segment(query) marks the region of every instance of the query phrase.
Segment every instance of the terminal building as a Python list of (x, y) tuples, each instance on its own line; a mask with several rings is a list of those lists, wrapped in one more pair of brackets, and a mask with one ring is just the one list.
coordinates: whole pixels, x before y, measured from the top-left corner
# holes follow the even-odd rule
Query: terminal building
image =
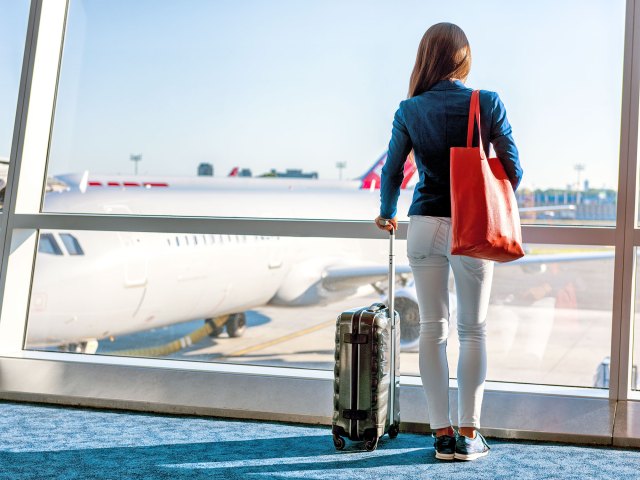
[(283, 172), (279, 172), (275, 169), (271, 169), (269, 173), (263, 175), (264, 177), (287, 178), (297, 178), (318, 179), (318, 172), (305, 172), (301, 169), (287, 169)]
[[(404, 185), (399, 197), (396, 251), (396, 308), (400, 317), (400, 434), (367, 454), (353, 441), (343, 454), (332, 445), (336, 320), (341, 311), (387, 301), (388, 238), (371, 221), (379, 212), (379, 182), (352, 181), (367, 171), (378, 180), (398, 104), (405, 99), (418, 44), (428, 25), (451, 17), (465, 29), (475, 55), (468, 86), (498, 92), (507, 110), (525, 174), (517, 193), (526, 256), (517, 262), (496, 264), (487, 317), (488, 362), (481, 427), (492, 448), (484, 476), (634, 478), (640, 470), (640, 294), (638, 287), (639, 216), (640, 0), (607, 0), (576, 3), (496, 0), (492, 7), (456, 2), (417, 2), (410, 7), (393, 2), (290, 2), (271, 0), (240, 5), (220, 1), (102, 2), (91, 0), (0, 0), (0, 159), (2, 209), (0, 221), (0, 478), (310, 478), (449, 477), (452, 471), (434, 460), (431, 427), (420, 371), (420, 316), (406, 246), (413, 184)], [(447, 346), (451, 411), (457, 411), (459, 345), (456, 324), (456, 285), (449, 279), (450, 335)], [(144, 164), (132, 175), (131, 151), (144, 152)], [(592, 184), (575, 182), (575, 164), (581, 165)], [(481, 475), (458, 464), (455, 475)], [(304, 169), (276, 171), (274, 162)]]

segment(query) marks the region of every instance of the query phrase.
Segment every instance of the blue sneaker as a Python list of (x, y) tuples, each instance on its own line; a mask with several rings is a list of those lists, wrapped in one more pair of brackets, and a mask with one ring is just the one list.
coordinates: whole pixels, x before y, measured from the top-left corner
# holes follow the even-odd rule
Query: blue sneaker
[(490, 449), (484, 437), (480, 433), (476, 431), (476, 435), (475, 438), (469, 438), (462, 435), (458, 436), (455, 447), (455, 459), (469, 461), (488, 455)]
[(456, 440), (455, 436), (444, 435), (436, 437), (433, 433), (434, 440), (435, 458), (442, 460), (452, 460), (455, 458)]

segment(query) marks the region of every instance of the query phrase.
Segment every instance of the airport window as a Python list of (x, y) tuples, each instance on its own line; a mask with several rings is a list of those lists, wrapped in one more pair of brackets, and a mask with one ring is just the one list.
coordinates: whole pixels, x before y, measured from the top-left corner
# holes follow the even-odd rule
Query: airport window
[[(631, 357), (630, 388), (634, 390), (640, 391), (640, 288), (637, 279), (635, 283), (634, 320), (631, 331)], [(636, 247), (636, 265), (635, 274), (638, 274), (640, 263), (639, 247)]]
[[(515, 3), (498, 0), (489, 11), (483, 4), (415, 4), (413, 16), (389, 3), (366, 4), (368, 22), (362, 21), (363, 2), (306, 4), (289, 9), (281, 2), (258, 2), (251, 9), (222, 2), (186, 1), (180, 9), (151, 9), (121, 1), (107, 3), (77, 0), (70, 3), (48, 169), (49, 177), (65, 172), (100, 171), (125, 184), (138, 172), (167, 178), (167, 202), (137, 202), (131, 213), (239, 217), (367, 219), (377, 210), (369, 188), (380, 183), (369, 179), (365, 191), (363, 178), (385, 152), (395, 108), (406, 95), (409, 76), (426, 18), (454, 18), (466, 27), (475, 57), (468, 85), (498, 91), (506, 106), (525, 171), (518, 197), (525, 223), (592, 225), (615, 224), (625, 1)], [(495, 40), (476, 19), (489, 17), (492, 23), (502, 25), (511, 40), (502, 55), (495, 56)], [(204, 186), (242, 185), (242, 201), (221, 201), (220, 191)], [(403, 23), (403, 33), (390, 41), (377, 27), (379, 21)], [(558, 71), (590, 72), (574, 84), (558, 83)], [(215, 161), (210, 170), (216, 177), (198, 176), (203, 151)], [(135, 193), (128, 188), (108, 190), (116, 198), (132, 195), (142, 198), (156, 186)], [(202, 201), (183, 202), (184, 188), (197, 184)], [(412, 196), (409, 188), (401, 194), (399, 213), (404, 219)], [(580, 39), (568, 57), (560, 47), (568, 36)], [(250, 88), (255, 76), (245, 72), (246, 64), (261, 74), (260, 89)], [(69, 204), (45, 202), (45, 211), (69, 211)], [(166, 106), (157, 98), (172, 99), (177, 109), (174, 116), (165, 116)], [(260, 178), (223, 178), (234, 169)], [(195, 72), (186, 63), (185, 51), (199, 60)], [(157, 75), (165, 70), (194, 72), (192, 76)], [(110, 144), (96, 152), (97, 136), (111, 138)], [(331, 23), (333, 35), (325, 36), (326, 23)], [(127, 12), (114, 18), (110, 11)], [(281, 131), (288, 132), (283, 144)]]
[(63, 253), (54, 236), (50, 233), (42, 233), (39, 238), (38, 249), (39, 253), (55, 255), (61, 256)]
[(77, 239), (77, 238), (70, 234), (62, 233), (59, 235), (67, 251), (71, 255), (84, 255), (84, 252)]
[(0, 190), (2, 191), (0, 201), (0, 209), (4, 201), (4, 189), (7, 179), (8, 167), (16, 110), (25, 36), (29, 10), (29, 0), (0, 0), (0, 45), (0, 70), (2, 74), (0, 78)]
[[(226, 252), (206, 248), (197, 260), (177, 249), (170, 257), (165, 249), (155, 247), (164, 234), (140, 233), (138, 237), (145, 257), (123, 257), (108, 263), (115, 253), (104, 249), (83, 258), (86, 266), (67, 273), (65, 289), (50, 280), (59, 266), (50, 262), (45, 255), (38, 255), (33, 282), (34, 295), (55, 297), (58, 303), (30, 313), (27, 348), (40, 348), (39, 332), (45, 327), (49, 334), (57, 329), (66, 333), (44, 348), (64, 348), (66, 343), (76, 343), (81, 338), (93, 338), (99, 342), (98, 354), (110, 354), (164, 344), (201, 329), (206, 321), (216, 321), (216, 310), (222, 314), (237, 305), (231, 324), (219, 324), (216, 333), (171, 356), (182, 360), (332, 369), (335, 316), (343, 310), (386, 300), (386, 240), (364, 240), (281, 237), (278, 243), (265, 242), (242, 254), (245, 262), (216, 276), (207, 266), (224, 263)], [(496, 266), (488, 317), (489, 380), (495, 381), (605, 388), (610, 350), (613, 273), (613, 248), (604, 247), (527, 245), (528, 255), (523, 262)], [(418, 376), (418, 315), (415, 291), (406, 256), (406, 241), (397, 241), (398, 278), (396, 307), (402, 317), (402, 374)], [(74, 282), (89, 289), (91, 300), (78, 311), (77, 331), (64, 322), (64, 315), (75, 302)], [(448, 350), (451, 365), (456, 365), (458, 353), (455, 285), (450, 281), (451, 335)], [(77, 232), (72, 236), (88, 248), (92, 242), (104, 246), (109, 233)], [(123, 270), (147, 289), (122, 288), (117, 272)], [(241, 350), (237, 323), (244, 322)], [(88, 332), (83, 325), (96, 327)], [(242, 288), (250, 280), (252, 288)], [(290, 332), (301, 333), (291, 339)], [(109, 335), (116, 340), (104, 342)]]

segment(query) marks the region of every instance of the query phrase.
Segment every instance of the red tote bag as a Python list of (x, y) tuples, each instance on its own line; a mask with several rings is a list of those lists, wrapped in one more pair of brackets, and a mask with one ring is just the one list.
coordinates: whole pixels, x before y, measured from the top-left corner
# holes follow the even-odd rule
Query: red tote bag
[[(451, 205), (452, 237), (451, 254), (468, 256), (502, 262), (512, 261), (524, 256), (518, 207), (513, 189), (502, 164), (498, 158), (487, 159), (483, 148), (480, 123), (479, 91), (473, 91), (471, 98), (466, 147), (451, 147), (450, 153)], [(478, 127), (479, 147), (472, 147), (474, 120)]]

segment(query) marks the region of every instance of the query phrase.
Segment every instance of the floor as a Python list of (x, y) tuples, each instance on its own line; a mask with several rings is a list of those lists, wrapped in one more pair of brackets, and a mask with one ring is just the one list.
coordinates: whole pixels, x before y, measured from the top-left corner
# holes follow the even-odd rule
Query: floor
[(540, 479), (549, 478), (640, 479), (640, 450), (490, 439), (491, 451), (489, 456), (473, 462), (442, 462), (434, 459), (431, 437), (423, 435), (402, 433), (393, 441), (384, 436), (376, 452), (365, 452), (359, 444), (349, 443), (343, 452), (334, 451), (329, 427), (163, 415), (0, 402), (0, 479), (190, 479), (369, 479), (455, 478), (460, 479)]

